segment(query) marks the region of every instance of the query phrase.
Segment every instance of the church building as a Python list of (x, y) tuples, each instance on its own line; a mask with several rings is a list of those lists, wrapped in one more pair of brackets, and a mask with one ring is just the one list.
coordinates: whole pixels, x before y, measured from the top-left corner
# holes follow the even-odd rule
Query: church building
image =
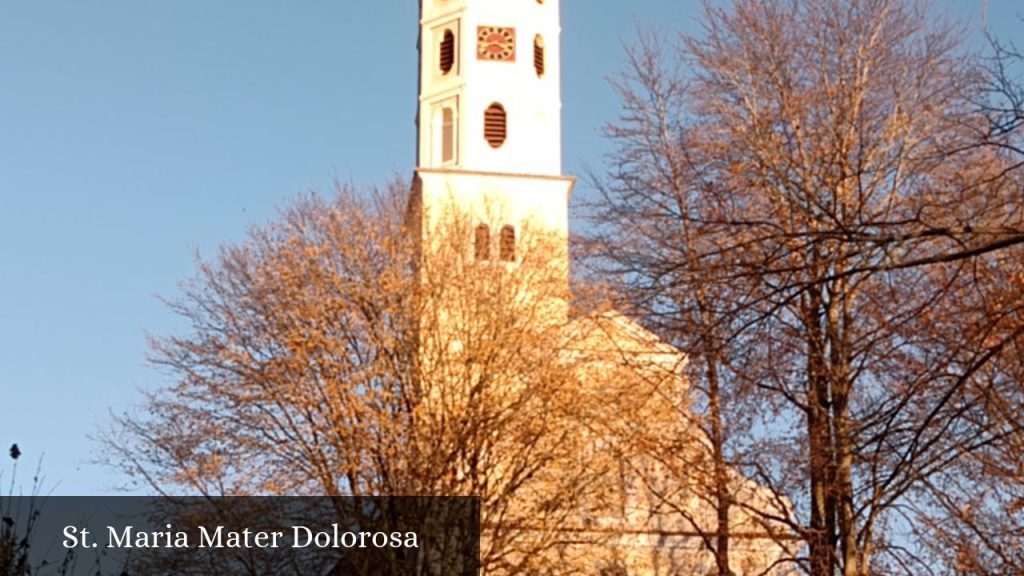
[[(634, 321), (608, 307), (571, 318), (569, 296), (569, 198), (576, 180), (561, 173), (560, 0), (420, 0), (419, 93), (417, 116), (417, 162), (408, 214), (423, 259), (435, 258), (445, 221), (458, 220), (456, 246), (472, 261), (515, 271), (530, 249), (544, 244), (547, 277), (543, 319), (561, 334), (565, 358), (590, 387), (579, 394), (607, 400), (607, 411), (627, 415), (666, 436), (684, 436), (686, 405), (685, 356)], [(593, 550), (584, 544), (562, 552), (573, 561), (590, 561), (589, 574), (640, 575), (704, 575), (715, 572), (706, 534), (713, 533), (714, 511), (698, 496), (679, 489), (678, 469), (652, 461), (622, 465), (615, 490), (622, 501), (615, 512), (580, 522), (571, 529), (612, 534)], [(784, 574), (771, 567), (785, 553), (781, 539), (769, 538), (769, 529), (748, 511), (772, 501), (768, 492), (736, 474), (732, 492), (750, 506), (734, 506), (731, 531), (744, 537), (733, 545), (736, 575)], [(689, 463), (707, 447), (696, 434), (680, 459)], [(654, 471), (641, 481), (635, 472), (638, 467)], [(664, 491), (655, 486), (661, 466)], [(453, 323), (455, 313), (444, 314)]]

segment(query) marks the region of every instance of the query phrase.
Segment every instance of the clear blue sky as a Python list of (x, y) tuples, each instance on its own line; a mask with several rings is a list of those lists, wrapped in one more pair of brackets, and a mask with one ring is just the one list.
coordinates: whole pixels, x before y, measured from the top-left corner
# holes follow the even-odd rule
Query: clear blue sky
[[(145, 365), (145, 333), (166, 334), (182, 327), (155, 296), (175, 296), (177, 282), (192, 273), (194, 248), (209, 256), (223, 242), (242, 239), (248, 225), (266, 221), (287, 198), (309, 189), (328, 190), (333, 176), (359, 184), (384, 183), (392, 174), (410, 175), (414, 161), (417, 10), (415, 0), (300, 0), (0, 0), (0, 450), (0, 472), (11, 472), (5, 447), (17, 441), (24, 452), (19, 479), (27, 486), (36, 460), (44, 453), (45, 487), (59, 494), (113, 494), (122, 477), (89, 461), (100, 456), (87, 436), (103, 426), (110, 410), (119, 412), (142, 399), (137, 390), (159, 385), (165, 376)], [(604, 79), (621, 68), (623, 47), (638, 23), (690, 29), (698, 13), (696, 0), (563, 0), (563, 144), (566, 174), (580, 173), (583, 165), (600, 166), (603, 144), (598, 130), (616, 115), (616, 102)], [(999, 34), (1024, 45), (1024, 26), (1012, 20), (1017, 0), (991, 0), (989, 19)], [(980, 28), (982, 0), (945, 0), (976, 29)]]

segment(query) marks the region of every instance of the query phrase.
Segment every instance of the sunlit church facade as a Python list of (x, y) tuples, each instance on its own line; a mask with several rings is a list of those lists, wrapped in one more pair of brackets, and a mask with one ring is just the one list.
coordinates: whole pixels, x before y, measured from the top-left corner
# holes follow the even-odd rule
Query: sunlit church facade
[[(515, 265), (531, 235), (544, 237), (552, 247), (550, 258), (565, 297), (552, 299), (545, 320), (561, 327), (575, 344), (580, 371), (597, 387), (614, 372), (617, 385), (623, 383), (622, 368), (634, 370), (633, 378), (650, 381), (655, 370), (677, 397), (686, 398), (683, 355), (629, 318), (609, 308), (570, 318), (569, 293), (568, 205), (575, 180), (561, 173), (560, 23), (559, 0), (421, 0), (417, 162), (409, 211), (421, 242), (427, 245), (442, 220), (454, 212), (466, 222), (465, 245), (472, 258)], [(598, 523), (616, 534), (596, 550), (579, 548), (576, 558), (593, 559), (589, 573), (645, 576), (711, 574), (715, 562), (691, 521), (706, 522), (704, 530), (713, 530), (714, 513), (696, 498), (668, 488), (679, 507), (690, 508), (689, 523), (670, 510), (644, 486), (634, 485), (620, 490), (628, 496), (615, 517)], [(733, 569), (737, 575), (789, 574), (772, 566), (785, 553), (778, 541), (768, 537), (765, 526), (736, 505), (731, 530), (741, 536), (733, 545)], [(736, 474), (733, 491), (753, 508), (770, 501), (767, 492)], [(676, 412), (659, 415), (631, 405), (637, 417), (659, 425), (657, 419), (679, 420)], [(666, 435), (679, 423), (665, 422)]]

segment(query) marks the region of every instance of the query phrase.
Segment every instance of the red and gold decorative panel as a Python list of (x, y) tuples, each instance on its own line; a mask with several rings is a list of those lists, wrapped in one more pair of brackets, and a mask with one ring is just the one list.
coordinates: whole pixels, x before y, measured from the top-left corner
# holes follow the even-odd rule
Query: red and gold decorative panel
[(510, 27), (479, 26), (477, 32), (478, 45), (477, 50), (477, 56), (479, 60), (501, 61), (510, 62), (515, 61), (515, 29)]

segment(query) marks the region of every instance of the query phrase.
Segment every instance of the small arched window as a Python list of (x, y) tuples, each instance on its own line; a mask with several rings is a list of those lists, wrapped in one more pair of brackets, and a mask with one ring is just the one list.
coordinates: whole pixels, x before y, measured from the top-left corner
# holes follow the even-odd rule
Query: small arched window
[(543, 77), (545, 72), (545, 48), (543, 39), (540, 35), (536, 35), (534, 42), (534, 66), (538, 78)]
[(492, 103), (486, 110), (484, 114), (484, 136), (488, 143), (494, 148), (500, 148), (504, 143), (507, 136), (507, 117), (506, 112), (502, 105), (497, 103)]
[(475, 228), (474, 243), (474, 256), (477, 261), (485, 261), (490, 259), (490, 234), (489, 227), (485, 224), (480, 224)]
[(449, 29), (445, 29), (440, 46), (439, 62), (440, 68), (443, 75), (450, 73), (454, 66), (455, 60), (455, 38), (454, 33)]
[(449, 107), (444, 107), (442, 111), (442, 163), (449, 163), (455, 160), (455, 142), (454, 113), (453, 109)]
[(499, 251), (500, 260), (507, 262), (511, 262), (515, 261), (515, 253), (516, 235), (514, 227), (510, 225), (506, 225), (501, 228), (500, 238)]

